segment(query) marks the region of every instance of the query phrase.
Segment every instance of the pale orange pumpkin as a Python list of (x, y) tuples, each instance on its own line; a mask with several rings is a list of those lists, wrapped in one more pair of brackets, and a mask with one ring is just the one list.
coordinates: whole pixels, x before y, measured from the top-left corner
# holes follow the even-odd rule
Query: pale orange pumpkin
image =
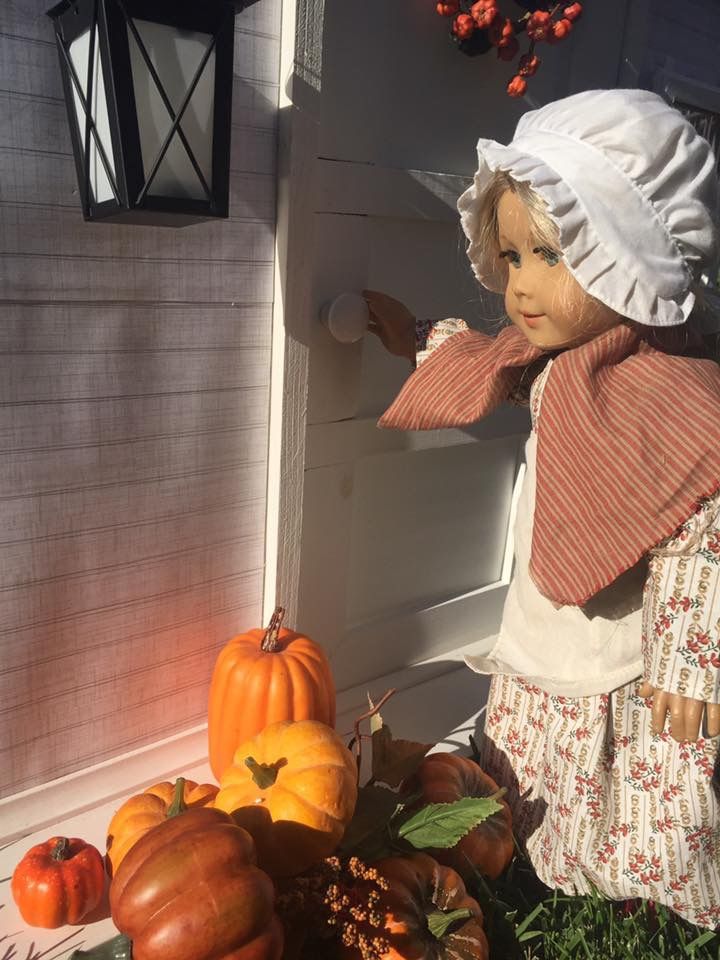
[(252, 629), (231, 639), (221, 651), (217, 658), (210, 686), (208, 716), (209, 762), (218, 781), (232, 762), (236, 748), (268, 725), (283, 720), (316, 720), (333, 727), (335, 722), (336, 700), (334, 683), (329, 663), (323, 649), (310, 638), (281, 626), (285, 609), (277, 607), (267, 629)]
[(109, 871), (113, 876), (123, 859), (135, 843), (151, 829), (166, 820), (176, 811), (198, 807), (211, 806), (219, 787), (209, 784), (200, 784), (180, 777), (174, 784), (168, 781), (160, 782), (133, 796), (123, 803), (113, 816), (107, 829), (106, 846), (106, 857)]
[(254, 738), (241, 745), (235, 753), (234, 761), (222, 777), (214, 807), (232, 814), (235, 822), (246, 829), (255, 839), (259, 866), (273, 877), (293, 876), (330, 854), (336, 849), (354, 812), (358, 792), (356, 760), (335, 731), (319, 721), (282, 721), (268, 726)]

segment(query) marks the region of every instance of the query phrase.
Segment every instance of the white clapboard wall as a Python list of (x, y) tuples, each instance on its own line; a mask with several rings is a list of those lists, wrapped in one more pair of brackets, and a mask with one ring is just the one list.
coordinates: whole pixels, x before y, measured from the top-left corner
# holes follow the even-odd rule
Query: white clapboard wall
[(280, 0), (262, 0), (236, 19), (230, 220), (180, 229), (87, 224), (82, 218), (47, 0), (2, 0), (0, 7), (0, 770), (0, 797), (15, 794), (191, 728), (205, 721), (208, 681), (218, 648), (232, 633), (259, 623), (262, 605), (275, 212)]

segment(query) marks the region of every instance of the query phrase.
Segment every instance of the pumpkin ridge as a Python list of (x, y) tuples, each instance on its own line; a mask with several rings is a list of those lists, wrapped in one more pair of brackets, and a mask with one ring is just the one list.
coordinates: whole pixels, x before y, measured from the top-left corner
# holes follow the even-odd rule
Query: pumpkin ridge
[[(285, 661), (289, 673), (291, 677), (291, 686), (293, 715), (297, 718), (304, 716), (308, 718), (318, 715), (318, 708), (322, 705), (319, 695), (319, 685), (317, 679), (300, 657), (288, 656)], [(312, 701), (308, 704), (308, 692), (311, 692)]]
[(301, 800), (304, 805), (313, 810), (316, 810), (327, 816), (331, 821), (343, 822), (343, 815), (335, 816), (327, 811), (327, 807), (320, 806), (305, 795), (294, 788), (293, 783), (301, 784), (308, 771), (312, 770), (314, 771), (323, 770), (328, 771), (342, 769), (333, 765), (323, 764), (301, 770), (296, 770), (294, 776), (290, 776), (284, 781), (276, 784), (275, 790), (279, 789)]
[[(287, 794), (294, 803), (298, 803), (316, 816), (316, 820), (322, 818), (324, 830), (328, 830), (326, 825), (331, 825), (334, 830), (334, 825), (341, 823), (343, 821), (310, 801), (303, 795), (277, 784), (273, 789), (274, 796), (270, 806), (279, 805), (282, 794)], [(277, 818), (273, 815), (273, 811), (270, 810), (271, 815), (274, 822), (279, 822)]]
[[(326, 743), (326, 732), (329, 726), (321, 721), (311, 720), (306, 720), (302, 723), (315, 725), (312, 740), (307, 733), (305, 741), (298, 742), (295, 750), (288, 750), (285, 744), (288, 739), (285, 735), (291, 731), (293, 721), (283, 721), (286, 727), (282, 732), (280, 745), (280, 749), (276, 749), (275, 752), (285, 757), (289, 763), (298, 755), (314, 748), (318, 744)], [(263, 762), (268, 762), (264, 757)]]
[[(334, 680), (329, 662), (325, 656), (313, 656), (317, 651), (310, 651), (313, 655), (309, 657), (302, 657), (304, 667), (313, 678), (317, 688), (317, 700), (324, 718), (328, 725), (334, 728), (335, 722), (335, 689)], [(322, 675), (318, 676), (311, 668), (319, 669)]]
[[(233, 733), (233, 738), (237, 747), (251, 737), (253, 733), (248, 730), (247, 725), (254, 729), (257, 717), (262, 717), (263, 727), (271, 722), (268, 716), (269, 693), (275, 666), (274, 661), (266, 654), (262, 654), (248, 664), (240, 662), (236, 665), (237, 684), (236, 689), (245, 688), (243, 699), (253, 705), (253, 717), (246, 721), (246, 714), (242, 707), (238, 710), (239, 721)], [(236, 694), (239, 702), (240, 696)]]
[(286, 656), (278, 656), (266, 651), (263, 655), (268, 666), (267, 670), (269, 681), (265, 692), (264, 705), (264, 713), (266, 720), (266, 726), (285, 719), (292, 715), (293, 703), (293, 682)]

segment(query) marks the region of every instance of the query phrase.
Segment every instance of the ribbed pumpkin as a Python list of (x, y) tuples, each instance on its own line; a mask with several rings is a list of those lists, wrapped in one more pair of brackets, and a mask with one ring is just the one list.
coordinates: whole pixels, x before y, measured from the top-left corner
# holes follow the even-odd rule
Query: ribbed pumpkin
[(232, 814), (235, 821), (252, 835), (256, 845), (259, 866), (273, 877), (293, 876), (330, 854), (336, 849), (354, 812), (357, 798), (357, 769), (355, 759), (334, 730), (319, 721), (283, 721), (270, 725), (254, 738), (237, 748), (233, 763), (225, 772), (214, 804), (216, 808)]
[(109, 872), (114, 875), (123, 859), (134, 844), (153, 827), (180, 811), (197, 807), (211, 806), (219, 787), (209, 784), (200, 784), (179, 777), (174, 784), (168, 781), (160, 782), (133, 796), (123, 803), (113, 816), (107, 830), (106, 842), (107, 860)]
[(282, 927), (274, 908), (274, 888), (272, 880), (255, 865), (255, 848), (251, 837), (226, 814), (211, 808), (195, 808), (166, 820), (145, 834), (124, 859), (111, 883), (109, 896), (112, 919), (118, 929), (132, 940), (132, 960), (280, 960), (283, 940)]
[[(417, 796), (417, 807), (435, 803), (450, 803), (466, 797), (489, 797), (498, 792), (498, 784), (471, 759), (455, 754), (436, 752), (425, 757), (414, 775), (403, 784), (403, 792)], [(428, 849), (428, 853), (439, 862), (453, 868), (467, 881), (472, 876), (474, 868), (484, 875), (494, 879), (508, 866), (513, 854), (514, 846), (510, 808), (504, 799), (500, 799), (501, 809), (467, 833), (452, 849)]]
[(232, 638), (218, 655), (210, 686), (208, 715), (209, 761), (214, 774), (219, 781), (232, 762), (237, 747), (257, 734), (270, 724), (284, 720), (316, 720), (333, 727), (335, 722), (336, 700), (334, 683), (329, 663), (323, 649), (311, 639), (282, 626), (284, 608), (277, 607), (266, 630), (256, 628)]

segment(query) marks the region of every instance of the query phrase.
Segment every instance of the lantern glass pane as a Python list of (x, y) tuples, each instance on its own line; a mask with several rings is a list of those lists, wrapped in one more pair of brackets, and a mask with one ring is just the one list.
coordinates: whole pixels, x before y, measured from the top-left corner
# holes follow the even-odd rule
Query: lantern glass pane
[[(182, 31), (167, 25), (135, 19), (134, 24), (171, 104), (176, 113), (180, 110), (200, 65), (212, 42), (211, 34), (193, 31)], [(128, 28), (133, 81), (145, 177), (149, 175), (173, 123), (132, 31)], [(212, 190), (212, 161), (215, 67), (215, 53), (214, 49), (209, 57), (181, 121), (180, 126), (208, 186)], [(206, 199), (206, 193), (180, 138), (176, 132), (152, 182), (148, 194), (158, 196)]]
[[(95, 36), (92, 94), (92, 102), (88, 105), (114, 179), (115, 171), (105, 86), (104, 75), (101, 64), (98, 37)], [(89, 185), (92, 198), (95, 203), (113, 199), (115, 195), (95, 142), (91, 133), (90, 144)], [(81, 34), (69, 45), (69, 56), (79, 81), (83, 97), (87, 103), (88, 79), (88, 69), (91, 31), (88, 30)], [(86, 116), (78, 90), (73, 83), (73, 99), (80, 136), (81, 148), (84, 152), (85, 141)]]

